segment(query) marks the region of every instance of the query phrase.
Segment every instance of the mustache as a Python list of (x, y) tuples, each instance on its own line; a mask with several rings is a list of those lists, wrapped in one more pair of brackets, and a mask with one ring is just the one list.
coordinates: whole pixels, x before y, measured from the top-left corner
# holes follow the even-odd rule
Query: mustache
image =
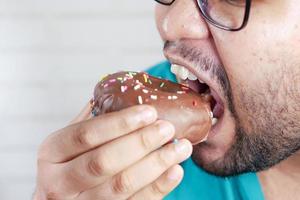
[(217, 81), (224, 93), (225, 97), (229, 97), (230, 93), (231, 95), (230, 83), (226, 72), (224, 66), (212, 58), (206, 55), (201, 47), (195, 47), (187, 44), (182, 40), (180, 41), (166, 41), (164, 44), (163, 50), (166, 52), (172, 52), (172, 54), (182, 58), (196, 66), (198, 71), (208, 73), (211, 79), (213, 79)]

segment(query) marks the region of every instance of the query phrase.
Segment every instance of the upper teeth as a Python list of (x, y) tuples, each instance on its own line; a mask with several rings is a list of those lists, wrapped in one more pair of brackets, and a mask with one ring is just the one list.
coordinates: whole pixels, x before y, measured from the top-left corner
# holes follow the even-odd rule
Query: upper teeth
[[(190, 80), (194, 81), (198, 79), (200, 83), (204, 83), (204, 82), (200, 80), (191, 72), (186, 68), (180, 65), (176, 64), (172, 64), (171, 67), (171, 72), (175, 74), (178, 77), (183, 80), (189, 79)], [(218, 121), (218, 117), (217, 119), (214, 115), (213, 117), (213, 112), (210, 112), (210, 115), (212, 122), (213, 127)]]
[(189, 81), (190, 80), (194, 80), (193, 81), (198, 79), (194, 74), (190, 72), (188, 76)]
[(185, 80), (187, 79), (192, 80), (197, 80), (197, 77), (191, 72), (186, 68), (182, 66), (176, 64), (172, 64), (171, 67), (171, 72), (178, 76), (180, 79)]

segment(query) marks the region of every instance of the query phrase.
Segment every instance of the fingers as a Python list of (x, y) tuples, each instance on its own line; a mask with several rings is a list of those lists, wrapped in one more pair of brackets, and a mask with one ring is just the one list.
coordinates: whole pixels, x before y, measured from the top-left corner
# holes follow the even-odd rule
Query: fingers
[(109, 199), (126, 199), (143, 188), (155, 181), (159, 177), (168, 169), (172, 166), (181, 162), (188, 158), (192, 152), (192, 145), (188, 140), (184, 139), (175, 144), (169, 144), (164, 147), (163, 148), (153, 152), (146, 157), (141, 160), (134, 165), (123, 171), (119, 173), (115, 176), (107, 181), (103, 184), (85, 192), (81, 193), (78, 199), (91, 199), (91, 198), (104, 200)]
[(66, 127), (49, 136), (41, 146), (38, 155), (40, 160), (46, 160), (55, 163), (59, 163), (67, 161), (98, 146), (148, 125), (154, 122), (157, 118), (157, 112), (153, 107), (145, 105), (139, 105), (141, 106), (136, 106), (116, 112), (104, 115)]
[(181, 166), (180, 165), (176, 165), (172, 167), (155, 181), (130, 197), (128, 200), (145, 200), (143, 199), (152, 200), (160, 200), (162, 199), (172, 191), (181, 181), (183, 177), (184, 172)]
[(163, 121), (156, 121), (154, 124), (139, 130), (129, 135), (113, 141), (83, 155), (67, 163), (59, 176), (63, 183), (64, 190), (75, 191), (85, 190), (91, 188), (104, 182), (104, 181), (130, 166), (154, 150), (160, 147), (169, 141), (175, 135), (175, 128), (171, 123)]
[(92, 116), (91, 111), (92, 113), (92, 100), (90, 100), (80, 112), (70, 123), (70, 124), (74, 124), (84, 120), (90, 119)]

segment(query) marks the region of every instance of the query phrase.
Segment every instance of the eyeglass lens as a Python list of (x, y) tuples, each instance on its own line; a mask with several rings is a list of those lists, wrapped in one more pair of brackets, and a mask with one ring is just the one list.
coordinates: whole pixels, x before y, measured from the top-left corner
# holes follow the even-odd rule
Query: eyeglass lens
[[(199, 7), (202, 13), (211, 23), (216, 24), (223, 27), (231, 29), (237, 29), (239, 28), (243, 25), (246, 8), (247, 0), (197, 0), (198, 4)], [(155, 0), (158, 2), (165, 5), (169, 5), (173, 3), (175, 0)]]
[(246, 8), (246, 0), (198, 0), (198, 4), (204, 15), (211, 20), (219, 25), (229, 28), (234, 29), (236, 29), (242, 26), (244, 19)]

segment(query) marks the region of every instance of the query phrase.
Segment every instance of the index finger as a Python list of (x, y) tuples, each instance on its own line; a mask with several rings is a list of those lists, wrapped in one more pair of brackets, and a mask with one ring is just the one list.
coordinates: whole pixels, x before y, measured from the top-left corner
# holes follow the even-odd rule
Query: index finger
[(41, 146), (38, 156), (40, 160), (44, 160), (56, 163), (60, 163), (68, 161), (79, 155), (84, 153), (110, 141), (153, 123), (157, 118), (157, 112), (153, 107), (146, 105), (139, 105), (119, 111), (99, 116), (79, 123), (73, 124), (62, 129), (49, 136)]

